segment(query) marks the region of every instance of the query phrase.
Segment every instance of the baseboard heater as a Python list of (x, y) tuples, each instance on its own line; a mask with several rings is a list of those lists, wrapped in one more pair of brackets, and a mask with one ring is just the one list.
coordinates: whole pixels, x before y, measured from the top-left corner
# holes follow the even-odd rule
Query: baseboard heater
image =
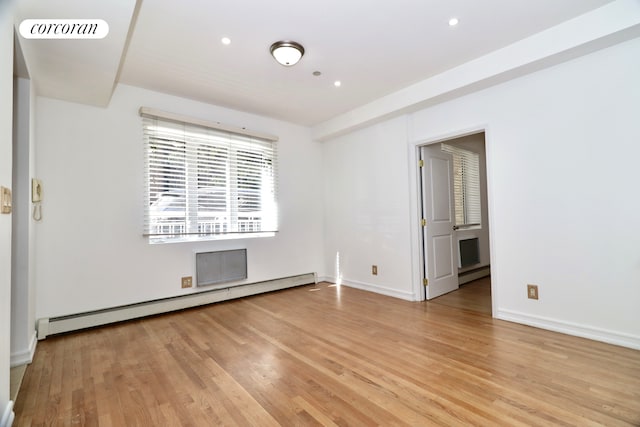
[(260, 282), (232, 286), (225, 288), (220, 288), (184, 295), (156, 300), (71, 315), (48, 318), (42, 318), (37, 321), (37, 336), (40, 341), (48, 336), (98, 326), (194, 307), (232, 299), (238, 298), (309, 284), (316, 283), (315, 272), (300, 275)]
[(489, 265), (481, 267), (459, 274), (458, 280), (459, 286), (469, 282), (485, 277), (490, 276), (490, 266)]

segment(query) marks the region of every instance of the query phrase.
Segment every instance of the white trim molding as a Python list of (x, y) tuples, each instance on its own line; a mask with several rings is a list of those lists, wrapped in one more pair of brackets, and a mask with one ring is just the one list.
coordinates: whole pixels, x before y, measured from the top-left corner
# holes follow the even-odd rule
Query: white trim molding
[(14, 403), (13, 401), (9, 401), (6, 406), (3, 413), (1, 418), (0, 419), (0, 427), (11, 427), (13, 423), (15, 416), (15, 414), (13, 410)]
[[(419, 301), (419, 297), (417, 297), (412, 293), (389, 288), (382, 286), (361, 282), (342, 279), (340, 285), (384, 295), (409, 301)], [(323, 277), (324, 281), (337, 284), (336, 278), (331, 277)]]
[(539, 316), (534, 316), (516, 311), (506, 310), (498, 310), (496, 318), (561, 333), (625, 347), (640, 350), (640, 337), (634, 335), (622, 333), (580, 324)]
[(11, 354), (10, 365), (11, 368), (23, 365), (30, 364), (33, 360), (37, 344), (37, 334), (34, 329), (31, 338), (28, 348), (22, 351), (16, 352)]

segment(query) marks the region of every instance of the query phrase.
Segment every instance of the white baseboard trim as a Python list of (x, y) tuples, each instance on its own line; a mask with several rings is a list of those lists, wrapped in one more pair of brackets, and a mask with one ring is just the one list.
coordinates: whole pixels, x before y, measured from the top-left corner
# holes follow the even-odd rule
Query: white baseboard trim
[(335, 283), (335, 279), (331, 277), (325, 276), (320, 276), (322, 277), (317, 277), (316, 282), (316, 283), (325, 282)]
[(10, 366), (11, 368), (23, 365), (30, 364), (33, 360), (37, 344), (37, 334), (34, 329), (29, 346), (27, 349), (10, 354)]
[[(417, 301), (413, 293), (409, 292), (401, 291), (377, 285), (355, 281), (342, 279), (341, 281), (341, 285), (363, 290), (388, 296), (410, 301)], [(325, 281), (333, 283), (337, 283), (336, 279), (332, 277), (325, 277), (323, 281)]]
[(15, 414), (13, 410), (14, 403), (13, 401), (9, 401), (6, 405), (3, 413), (1, 418), (0, 419), (0, 427), (11, 427), (13, 423), (15, 416)]
[(538, 316), (534, 316), (516, 311), (504, 310), (499, 309), (495, 318), (513, 322), (562, 333), (630, 348), (640, 350), (640, 337), (629, 334), (617, 332), (595, 327)]

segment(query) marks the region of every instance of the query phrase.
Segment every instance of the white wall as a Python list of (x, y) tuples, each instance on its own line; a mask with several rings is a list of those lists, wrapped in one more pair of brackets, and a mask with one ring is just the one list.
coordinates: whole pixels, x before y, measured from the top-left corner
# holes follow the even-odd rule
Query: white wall
[(13, 155), (13, 209), (12, 254), (11, 351), (11, 365), (16, 366), (31, 362), (36, 345), (35, 324), (35, 241), (36, 223), (32, 218), (31, 187), (31, 176), (35, 177), (34, 126), (35, 92), (29, 79), (14, 78)]
[[(640, 231), (633, 223), (634, 213), (640, 211), (640, 199), (636, 197), (638, 180), (636, 163), (640, 152), (640, 122), (637, 118), (640, 107), (640, 38), (629, 41), (542, 71), (410, 115), (408, 135), (397, 119), (327, 142), (324, 152), (327, 176), (338, 176), (329, 180), (327, 195), (346, 205), (339, 214), (328, 213), (326, 255), (328, 263), (338, 247), (344, 259), (359, 259), (375, 251), (378, 265), (399, 264), (384, 281), (386, 287), (405, 293), (412, 286), (406, 258), (413, 249), (417, 225), (409, 222), (408, 206), (417, 195), (407, 193), (412, 177), (407, 175), (407, 145), (486, 127), (492, 262), (492, 276), (494, 284), (494, 313), (497, 317), (640, 348), (640, 256), (638, 250)], [(404, 232), (391, 234), (384, 244), (393, 251), (377, 251), (377, 243), (356, 236), (372, 236), (368, 223), (386, 222), (388, 211), (393, 211), (394, 227), (400, 230), (412, 229), (411, 238)], [(375, 194), (376, 200), (390, 200), (385, 209), (372, 210), (353, 201), (361, 194)], [(540, 301), (527, 300), (526, 283), (540, 285)], [(363, 278), (366, 274), (345, 267), (344, 280)], [(364, 225), (355, 220), (359, 215), (372, 214)], [(341, 230), (348, 230), (348, 239), (335, 235)], [(381, 152), (371, 163), (373, 155), (366, 152)], [(378, 185), (384, 175), (384, 185)]]
[[(194, 252), (234, 248), (248, 248), (248, 283), (312, 272), (323, 274), (324, 263), (322, 247), (321, 144), (311, 141), (309, 129), (279, 121), (120, 84), (116, 90), (109, 106), (104, 109), (39, 97), (37, 101), (37, 148), (36, 161), (43, 184), (43, 220), (38, 226), (36, 283), (37, 291), (36, 318), (51, 317), (173, 296), (196, 291), (180, 289), (180, 277), (194, 274)], [(143, 171), (142, 126), (138, 111), (140, 105), (264, 132), (279, 136), (279, 198), (280, 230), (275, 237), (208, 242), (149, 245), (143, 235)]]
[[(13, 62), (13, 1), (2, 1), (0, 5), (0, 51), (4, 57), (0, 64), (0, 185), (11, 189), (12, 175), (12, 156)], [(10, 340), (11, 284), (11, 245), (12, 215), (0, 214), (0, 419), (2, 418), (9, 403)]]
[[(410, 249), (408, 168), (406, 146), (407, 118), (403, 116), (324, 143), (325, 246), (326, 271), (332, 281), (336, 281), (341, 275), (342, 282), (348, 285), (406, 299), (414, 299), (411, 284), (411, 254)], [(378, 266), (378, 275), (374, 276), (371, 271), (372, 264)], [(339, 273), (337, 269), (337, 257), (339, 253)]]

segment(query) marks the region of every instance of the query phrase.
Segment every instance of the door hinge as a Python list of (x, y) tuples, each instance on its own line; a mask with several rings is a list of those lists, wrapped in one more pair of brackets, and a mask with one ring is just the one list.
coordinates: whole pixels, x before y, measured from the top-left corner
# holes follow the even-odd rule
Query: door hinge
[(424, 167), (424, 160), (420, 159), (418, 162), (418, 166), (421, 168)]
[(428, 279), (426, 278), (423, 279), (423, 284), (425, 287), (428, 286)]
[(426, 227), (427, 226), (427, 222), (426, 219), (422, 218), (424, 219), (421, 219), (421, 223), (420, 223), (422, 227)]

